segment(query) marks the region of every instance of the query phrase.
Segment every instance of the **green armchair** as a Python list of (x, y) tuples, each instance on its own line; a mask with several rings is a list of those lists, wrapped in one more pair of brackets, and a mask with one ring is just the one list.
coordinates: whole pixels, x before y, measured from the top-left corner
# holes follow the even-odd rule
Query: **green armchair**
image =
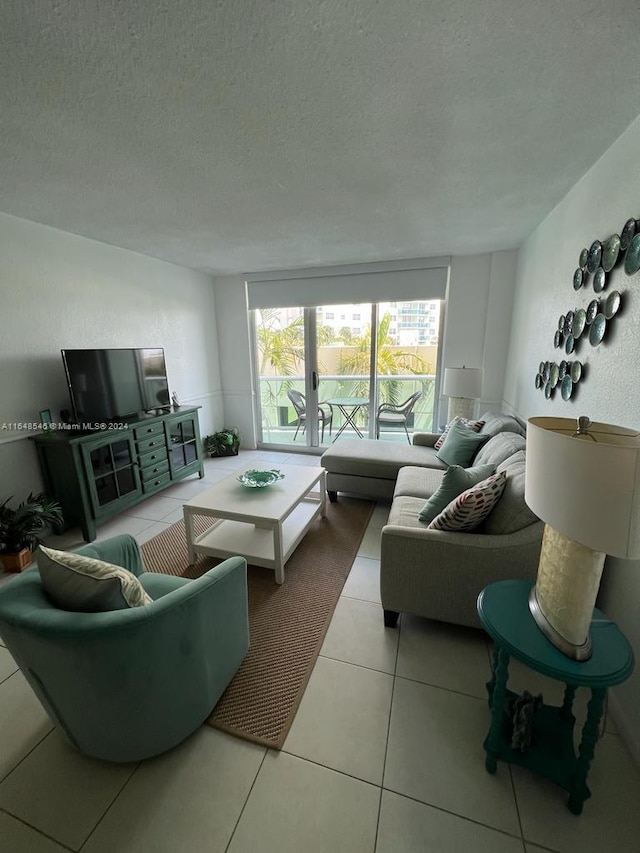
[(135, 574), (153, 601), (149, 606), (98, 613), (70, 612), (54, 607), (44, 592), (37, 569), (31, 569), (0, 587), (0, 635), (50, 717), (78, 750), (88, 755), (115, 762), (138, 761), (170, 749), (184, 739), (205, 721), (240, 665), (249, 647), (246, 562), (242, 557), (231, 557), (196, 580), (145, 572), (136, 540), (126, 535), (84, 547), (77, 552), (127, 568)]

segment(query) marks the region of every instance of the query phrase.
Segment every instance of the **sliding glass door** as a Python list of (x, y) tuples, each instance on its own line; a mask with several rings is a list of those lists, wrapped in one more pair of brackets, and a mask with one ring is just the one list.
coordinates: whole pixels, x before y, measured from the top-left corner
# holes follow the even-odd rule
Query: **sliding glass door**
[(372, 310), (371, 303), (318, 306), (315, 310), (316, 328), (316, 344), (315, 349), (320, 381), (321, 406), (329, 406), (332, 414), (332, 441), (339, 437), (365, 437), (370, 434), (371, 418), (370, 414), (374, 403), (371, 378), (372, 352), (371, 344)]
[[(259, 402), (259, 441), (260, 445), (297, 447), (301, 449), (327, 446), (338, 437), (375, 438), (378, 433), (381, 440), (407, 441), (405, 429), (431, 430), (434, 425), (434, 406), (440, 325), (440, 300), (417, 302), (388, 302), (257, 309), (253, 312), (256, 348), (257, 395)], [(405, 423), (386, 424), (378, 430), (375, 416), (381, 403), (400, 405), (413, 395), (418, 398)]]
[[(377, 303), (377, 319), (376, 398), (378, 404), (387, 403), (402, 407), (414, 394), (418, 399), (406, 416), (406, 431), (432, 431), (435, 427), (436, 378), (438, 365), (438, 346), (441, 324), (441, 300)], [(381, 425), (379, 436), (381, 440), (406, 441), (405, 427), (400, 423)]]

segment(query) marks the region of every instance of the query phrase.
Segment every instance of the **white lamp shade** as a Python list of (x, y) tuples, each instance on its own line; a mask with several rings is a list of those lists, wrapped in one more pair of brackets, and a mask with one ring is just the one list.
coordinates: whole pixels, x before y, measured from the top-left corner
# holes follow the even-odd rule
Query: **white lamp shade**
[(481, 394), (483, 369), (477, 368), (458, 367), (460, 368), (445, 368), (444, 373), (443, 393), (445, 396), (478, 399)]
[(588, 425), (588, 435), (575, 436), (577, 425), (574, 419), (538, 417), (528, 420), (526, 466), (525, 501), (537, 516), (570, 539), (601, 553), (634, 560), (640, 557), (640, 433), (617, 426), (594, 422)]

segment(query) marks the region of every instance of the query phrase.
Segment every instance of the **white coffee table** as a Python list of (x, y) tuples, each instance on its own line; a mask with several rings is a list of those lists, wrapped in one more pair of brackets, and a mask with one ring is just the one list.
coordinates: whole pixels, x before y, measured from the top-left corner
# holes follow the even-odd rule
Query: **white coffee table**
[[(184, 504), (183, 510), (190, 564), (194, 562), (198, 553), (224, 558), (235, 555), (244, 556), (251, 564), (275, 569), (275, 582), (283, 584), (285, 564), (316, 518), (325, 515), (326, 504), (325, 469), (318, 466), (275, 466), (285, 478), (265, 488), (247, 488), (235, 479), (245, 468), (228, 477)], [(217, 519), (205, 533), (196, 536), (193, 523), (194, 516), (207, 516)]]

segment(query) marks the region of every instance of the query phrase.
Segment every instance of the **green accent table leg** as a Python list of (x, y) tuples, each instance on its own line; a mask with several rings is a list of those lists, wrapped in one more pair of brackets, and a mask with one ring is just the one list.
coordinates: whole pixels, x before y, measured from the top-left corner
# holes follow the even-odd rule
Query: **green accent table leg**
[(496, 652), (493, 679), (493, 694), (490, 701), (491, 713), (491, 725), (485, 746), (486, 755), (485, 762), (486, 770), (493, 775), (497, 769), (497, 757), (500, 753), (501, 743), (501, 732), (506, 694), (506, 688), (508, 677), (509, 654), (503, 649), (497, 647)]
[(486, 687), (488, 695), (488, 704), (491, 709), (492, 698), (495, 687), (496, 677), (496, 671), (498, 666), (499, 654), (499, 646), (495, 643), (494, 648), (492, 664), (492, 673), (490, 681), (486, 683)]
[(560, 710), (560, 716), (564, 719), (571, 720), (573, 717), (572, 709), (577, 687), (570, 685), (566, 685), (563, 704)]
[(584, 802), (591, 794), (586, 782), (589, 769), (594, 756), (596, 744), (599, 738), (599, 726), (603, 714), (607, 691), (605, 687), (598, 689), (592, 689), (592, 696), (588, 704), (587, 718), (583, 728), (583, 733), (579, 749), (579, 754), (568, 802), (568, 807), (570, 811), (577, 815), (581, 814)]

